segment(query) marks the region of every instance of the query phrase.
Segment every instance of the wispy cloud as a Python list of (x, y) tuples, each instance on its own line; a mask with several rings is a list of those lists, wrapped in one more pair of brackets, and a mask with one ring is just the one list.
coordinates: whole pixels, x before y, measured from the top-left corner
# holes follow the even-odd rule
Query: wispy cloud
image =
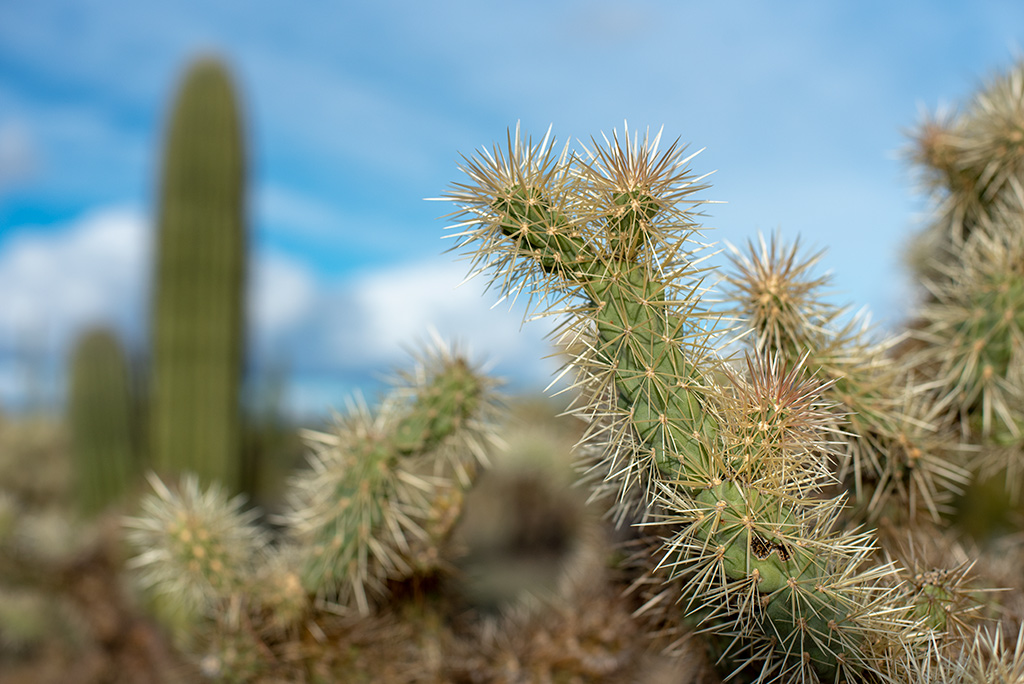
[(140, 318), (144, 301), (145, 265), (150, 244), (146, 221), (138, 210), (130, 207), (114, 207), (98, 210), (84, 216), (63, 231), (40, 234), (23, 232), (9, 240), (0, 254), (0, 291), (4, 300), (0, 310), (0, 327), (6, 334), (15, 336), (30, 331), (45, 331), (48, 339), (65, 341), (85, 325), (109, 324), (127, 328)]
[(0, 379), (0, 398), (9, 406), (18, 406), (38, 389), (26, 385), (47, 377), (44, 399), (52, 401), (63, 392), (62, 370), (72, 344), (85, 328), (100, 325), (115, 328), (126, 338), (137, 341), (141, 335), (141, 322), (146, 298), (146, 265), (150, 244), (150, 233), (143, 215), (136, 208), (120, 206), (92, 211), (61, 231), (43, 233), (19, 232), (5, 242), (5, 248), (0, 253)]
[(523, 326), (523, 310), (493, 305), (494, 294), (485, 295), (482, 279), (463, 283), (464, 267), (446, 260), (430, 259), (372, 271), (338, 282), (320, 285), (315, 305), (283, 335), (277, 351), (294, 375), (291, 397), (292, 408), (321, 413), (332, 407), (340, 409), (349, 393), (375, 388), (390, 371), (404, 365), (418, 345), (429, 343), (430, 330), (466, 352), (475, 362), (484, 364), (519, 392), (537, 392), (545, 387), (560, 364), (550, 357), (552, 347), (546, 336), (554, 325), (553, 321), (533, 321)]

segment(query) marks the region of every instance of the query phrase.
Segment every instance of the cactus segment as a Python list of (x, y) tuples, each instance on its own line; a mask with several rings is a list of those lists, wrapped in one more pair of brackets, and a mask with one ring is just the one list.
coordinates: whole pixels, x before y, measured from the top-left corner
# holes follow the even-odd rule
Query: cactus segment
[(858, 508), (869, 521), (884, 517), (913, 518), (921, 512), (936, 521), (968, 479), (968, 472), (948, 455), (949, 422), (915, 377), (893, 357), (901, 338), (875, 339), (865, 321), (821, 300), (821, 290), (830, 280), (811, 273), (822, 252), (804, 256), (798, 250), (798, 242), (786, 246), (776, 234), (768, 243), (761, 236), (758, 246), (751, 242), (745, 251), (732, 248), (732, 269), (725, 276), (727, 299), (733, 304), (731, 314), (752, 328), (757, 355), (780, 355), (790, 364), (798, 362), (807, 376), (828, 380), (825, 397), (834, 404), (834, 429), (841, 437), (833, 453), (840, 479), (851, 489)]
[(1023, 425), (1021, 419), (1024, 354), (1024, 234), (1019, 229), (1020, 219), (1012, 232), (991, 232), (979, 228), (961, 251), (962, 266), (943, 282), (928, 282), (935, 299), (922, 309), (923, 328), (917, 336), (928, 344), (919, 354), (917, 361), (921, 366), (935, 368), (940, 395), (939, 406), (947, 411), (973, 416), (963, 424), (965, 429), (998, 442), (1011, 444), (1021, 441)]
[[(930, 231), (940, 233), (939, 245), (960, 245), (967, 241), (975, 229), (991, 222), (993, 216), (1008, 207), (1020, 207), (1019, 180), (1024, 168), (1024, 64), (1019, 63), (988, 80), (961, 111), (928, 118), (919, 127), (910, 158), (922, 172), (924, 186), (935, 196), (938, 220)], [(937, 255), (940, 262), (951, 263), (954, 254)]]
[(149, 473), (148, 479), (154, 491), (142, 500), (140, 516), (126, 518), (127, 540), (142, 552), (128, 563), (128, 567), (136, 570), (141, 581), (190, 613), (208, 611), (224, 597), (244, 590), (249, 571), (268, 543), (267, 534), (256, 523), (257, 512), (243, 509), (245, 498), (240, 495), (229, 499), (222, 486), (214, 484), (203, 489), (195, 475), (184, 475), (177, 490), (171, 490), (155, 473)]

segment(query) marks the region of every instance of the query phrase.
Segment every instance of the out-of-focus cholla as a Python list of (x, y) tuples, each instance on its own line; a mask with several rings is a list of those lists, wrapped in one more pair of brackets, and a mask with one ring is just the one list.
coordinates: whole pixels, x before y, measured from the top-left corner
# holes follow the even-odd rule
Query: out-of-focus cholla
[[(438, 347), (423, 354), (411, 371), (401, 374), (393, 391), (374, 407), (355, 401), (329, 431), (306, 433), (311, 450), (308, 467), (295, 475), (275, 532), (270, 535), (240, 498), (187, 477), (174, 488), (152, 476), (153, 492), (142, 501), (140, 514), (127, 520), (128, 538), (139, 553), (129, 562), (141, 583), (155, 589), (159, 602), (185, 609), (176, 640), (208, 678), (223, 682), (320, 681), (540, 681), (570, 677), (596, 681), (630, 681), (636, 670), (676, 672), (682, 667), (699, 672), (703, 659), (684, 665), (661, 659), (631, 613), (636, 605), (608, 566), (612, 547), (598, 515), (586, 506), (582, 492), (571, 493), (569, 452), (578, 435), (553, 419), (550, 407), (512, 409), (497, 401), (495, 382), (450, 349)], [(493, 465), (478, 485), (478, 472), (485, 463)]]
[(492, 381), (471, 367), (463, 356), (440, 345), (422, 356), (415, 370), (401, 377), (402, 384), (374, 409), (355, 401), (346, 415), (338, 417), (332, 432), (307, 434), (312, 450), (308, 467), (292, 480), (285, 512), (277, 517), (280, 532), (272, 539), (256, 521), (256, 513), (215, 485), (202, 489), (195, 478), (187, 477), (174, 489), (152, 476), (155, 492), (143, 501), (141, 515), (128, 519), (129, 539), (140, 553), (131, 561), (141, 581), (169, 602), (180, 604), (197, 618), (187, 626), (188, 647), (199, 651), (199, 663), (206, 673), (226, 681), (253, 681), (261, 677), (298, 677), (310, 661), (330, 670), (333, 658), (315, 655), (337, 646), (337, 632), (359, 631), (358, 620), (339, 625), (331, 616), (367, 616), (380, 610), (394, 587), (429, 578), (440, 569), (424, 549), (438, 549), (458, 514), (462, 490), (469, 486), (479, 464), (492, 448), (496, 404)]

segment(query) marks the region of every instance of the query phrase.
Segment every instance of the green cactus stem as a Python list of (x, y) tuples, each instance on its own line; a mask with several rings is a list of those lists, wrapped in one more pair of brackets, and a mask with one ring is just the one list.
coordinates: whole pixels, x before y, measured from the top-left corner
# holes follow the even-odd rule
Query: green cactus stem
[(92, 516), (119, 500), (129, 489), (136, 474), (136, 459), (133, 436), (132, 402), (127, 362), (119, 342), (110, 330), (95, 329), (85, 333), (77, 342), (71, 363), (69, 398), (67, 410), (71, 433), (77, 496), (82, 512)]

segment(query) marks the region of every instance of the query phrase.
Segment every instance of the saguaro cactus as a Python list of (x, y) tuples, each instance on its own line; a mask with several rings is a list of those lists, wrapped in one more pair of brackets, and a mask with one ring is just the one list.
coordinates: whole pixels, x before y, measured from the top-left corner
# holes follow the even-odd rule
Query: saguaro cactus
[(195, 472), (203, 481), (218, 480), (231, 490), (237, 488), (240, 476), (240, 441), (239, 390), (244, 348), (243, 324), (246, 247), (244, 207), (245, 167), (242, 130), (234, 90), (224, 65), (213, 59), (201, 59), (190, 67), (176, 101), (167, 137), (160, 203), (153, 327), (153, 365), (152, 440), (154, 465), (160, 472)]
[(72, 438), (77, 495), (83, 511), (89, 514), (97, 513), (126, 492), (136, 471), (132, 429), (132, 403), (127, 363), (122, 348), (111, 331), (104, 329), (94, 329), (84, 334), (77, 343), (72, 359), (68, 414)]

